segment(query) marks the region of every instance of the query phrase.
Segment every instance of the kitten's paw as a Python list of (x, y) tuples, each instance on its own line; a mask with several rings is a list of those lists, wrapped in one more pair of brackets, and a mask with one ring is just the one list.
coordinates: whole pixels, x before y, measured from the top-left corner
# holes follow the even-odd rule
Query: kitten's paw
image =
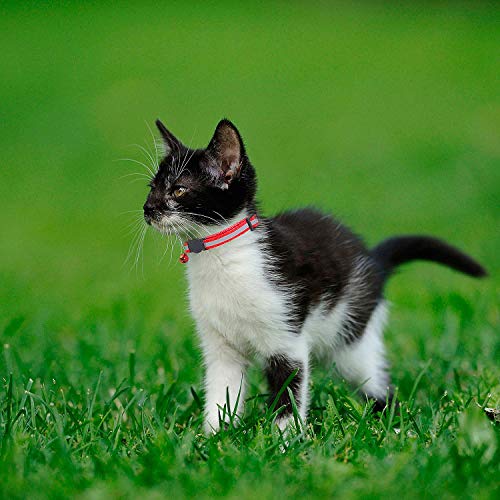
[(226, 414), (222, 415), (214, 412), (215, 413), (207, 413), (205, 417), (204, 424), (204, 432), (208, 435), (215, 434), (222, 429), (226, 430), (233, 426), (237, 426), (239, 421), (237, 415), (232, 416), (232, 417)]
[(283, 442), (279, 444), (279, 449), (282, 453), (286, 453), (289, 446), (292, 441), (292, 439), (296, 437), (298, 433), (302, 433), (304, 430), (304, 424), (300, 420), (296, 423), (293, 416), (279, 417), (275, 422), (280, 431), (282, 436)]
[[(297, 425), (293, 416), (287, 416), (285, 417), (280, 417), (276, 420), (276, 424), (279, 429), (284, 433), (288, 433), (293, 430), (293, 431), (297, 431), (302, 432), (303, 430), (303, 426), (299, 419)], [(298, 430), (297, 428), (298, 425)]]
[(213, 425), (206, 422), (205, 422), (203, 426), (203, 430), (205, 435), (208, 436), (215, 435), (220, 429), (220, 427), (218, 426)]
[(220, 423), (219, 416), (210, 415), (206, 415), (203, 426), (204, 432), (207, 435), (213, 435), (217, 433), (220, 429)]

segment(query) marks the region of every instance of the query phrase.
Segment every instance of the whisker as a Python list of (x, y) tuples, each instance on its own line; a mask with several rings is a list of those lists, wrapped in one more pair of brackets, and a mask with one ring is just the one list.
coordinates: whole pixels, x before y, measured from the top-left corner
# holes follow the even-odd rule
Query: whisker
[[(178, 225), (180, 226), (182, 230), (188, 237), (192, 237), (193, 236), (192, 231), (197, 229), (193, 227), (189, 227), (185, 222), (177, 221)], [(199, 233), (199, 230), (197, 235), (195, 232), (194, 236), (202, 236), (200, 231)]]
[(118, 215), (124, 215), (132, 213), (143, 213), (143, 209), (132, 209), (134, 210), (130, 210), (122, 212)]
[[(174, 225), (174, 233), (177, 238), (179, 242), (181, 247), (183, 247), (183, 242), (178, 233), (178, 230), (177, 225)], [(176, 222), (179, 223), (179, 221)]]
[[(179, 170), (182, 172), (184, 171), (184, 167), (188, 164), (191, 159), (196, 151), (197, 150), (193, 149), (188, 159), (183, 162)], [(187, 152), (186, 155), (187, 157)], [(180, 174), (179, 175), (180, 177)]]
[[(138, 243), (141, 232), (141, 226), (138, 226), (135, 230), (135, 234), (132, 239), (131, 244), (130, 244), (127, 256), (124, 262), (124, 265), (127, 264), (135, 253), (135, 249), (137, 244)], [(131, 269), (132, 271), (133, 266), (132, 264)]]
[[(187, 212), (183, 211), (182, 214), (195, 216), (202, 217), (206, 218), (214, 222), (215, 224), (220, 226), (223, 225), (222, 221), (220, 221), (214, 218), (203, 214), (191, 212)], [(190, 219), (190, 223), (192, 221), (193, 223), (192, 219)]]
[[(180, 162), (180, 166), (177, 170), (176, 175), (177, 179), (181, 174), (178, 172), (182, 173), (184, 168), (190, 160), (196, 151), (196, 147), (195, 149), (194, 147), (188, 159), (187, 156), (189, 152), (189, 147), (188, 147), (183, 158), (182, 162)], [(197, 127), (195, 127), (190, 142), (189, 140), (189, 144), (192, 144), (197, 131)]]
[(155, 161), (156, 159), (155, 165), (157, 165), (159, 166), (160, 159), (157, 141), (147, 120), (145, 120), (146, 125), (149, 131), (153, 141), (155, 153)]
[(218, 212), (214, 210), (211, 211), (213, 212), (217, 215), (227, 224), (229, 224), (229, 221)]
[(179, 161), (180, 165), (178, 170), (176, 173), (176, 177), (179, 177), (181, 174), (178, 172), (182, 172), (184, 167), (185, 163), (184, 163), (187, 156), (189, 152), (189, 149), (186, 149), (184, 156), (180, 162)]
[(175, 183), (181, 176), (184, 172), (184, 171), (188, 171), (188, 170), (185, 166), (180, 172), (179, 174), (175, 174), (175, 178), (176, 180), (172, 183)]
[(141, 176), (139, 177), (144, 178), (147, 180), (151, 180), (151, 177), (148, 175), (144, 173), (140, 172), (134, 172), (132, 173), (126, 174), (122, 176), (119, 177), (119, 179), (122, 179), (127, 177), (136, 176)]
[(183, 243), (176, 233), (173, 238), (171, 238), (172, 243), (171, 254), (171, 260), (172, 260), (175, 247), (176, 243), (178, 242), (181, 248), (181, 251), (183, 251)]
[(161, 159), (169, 154), (162, 139), (155, 138), (154, 140), (155, 144), (155, 148), (158, 150), (159, 154), (159, 159)]
[(134, 226), (134, 227), (139, 225), (143, 222), (139, 219), (135, 219), (131, 221), (124, 227), (128, 228)]
[(151, 178), (154, 178), (155, 174), (150, 168), (149, 166), (138, 160), (129, 158), (121, 158), (114, 161), (127, 161), (135, 163), (140, 165), (146, 169), (147, 171), (151, 176)]
[[(144, 179), (133, 179), (131, 180), (130, 180), (128, 184), (130, 184), (139, 182), (144, 183)], [(151, 178), (146, 179), (149, 181), (151, 181)]]
[(132, 144), (132, 146), (138, 147), (143, 153), (145, 155), (146, 159), (150, 161), (154, 172), (156, 169), (156, 163), (150, 151), (149, 152), (146, 148), (139, 144)]
[(125, 235), (129, 236), (133, 234), (136, 231), (140, 229), (142, 225), (142, 221), (141, 220), (137, 220), (130, 223), (125, 227), (123, 231)]
[(172, 265), (173, 255), (175, 243), (176, 243), (175, 238), (170, 237), (169, 239), (170, 245), (170, 249), (169, 264), (167, 265), (171, 266)]
[(141, 270), (143, 276), (144, 274), (144, 270), (143, 263), (144, 265), (143, 254), (143, 245), (146, 232), (148, 226), (144, 226), (141, 235), (136, 255), (135, 264), (136, 272), (139, 264), (139, 260), (141, 260)]
[[(147, 128), (152, 139), (154, 150), (152, 153), (154, 153), (154, 156), (155, 164), (157, 164), (159, 160), (159, 158), (157, 146), (154, 135), (151, 129), (147, 120), (144, 120)], [(149, 151), (149, 146), (148, 149)]]
[[(160, 235), (162, 242), (165, 238), (167, 241), (167, 245), (166, 243), (165, 249), (158, 263), (159, 266), (162, 262), (170, 247), (171, 249), (172, 245), (172, 241), (171, 239), (168, 235), (164, 235), (160, 233), (157, 233)], [(169, 264), (170, 266), (171, 260), (171, 259), (170, 259)], [(172, 252), (171, 250), (171, 254), (172, 256)]]
[(200, 225), (193, 221), (188, 222), (190, 223), (189, 227), (186, 223), (188, 235), (189, 231), (194, 232), (195, 232), (194, 236), (197, 236), (202, 238), (206, 237), (208, 232), (204, 226)]

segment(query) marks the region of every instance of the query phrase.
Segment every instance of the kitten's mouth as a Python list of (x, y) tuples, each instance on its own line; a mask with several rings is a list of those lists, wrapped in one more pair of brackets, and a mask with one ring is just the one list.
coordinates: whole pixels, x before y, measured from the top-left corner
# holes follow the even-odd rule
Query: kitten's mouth
[(151, 226), (161, 233), (164, 234), (172, 234), (173, 232), (173, 227), (170, 225), (166, 223), (154, 220), (151, 221)]
[(152, 220), (151, 222), (151, 226), (161, 233), (163, 234), (170, 235), (175, 233), (175, 230), (173, 224), (165, 220), (165, 218), (163, 218), (158, 221), (156, 220)]
[(181, 217), (175, 214), (161, 216), (158, 220), (153, 218), (150, 222), (151, 226), (161, 233), (165, 235), (181, 235), (183, 232), (183, 227), (184, 223)]

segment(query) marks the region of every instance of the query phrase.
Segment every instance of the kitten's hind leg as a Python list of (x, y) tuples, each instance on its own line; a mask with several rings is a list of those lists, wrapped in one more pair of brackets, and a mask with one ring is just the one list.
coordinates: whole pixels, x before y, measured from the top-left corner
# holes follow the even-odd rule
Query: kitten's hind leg
[(374, 310), (365, 328), (362, 336), (345, 345), (340, 347), (335, 351), (334, 358), (338, 372), (349, 382), (355, 386), (359, 386), (368, 398), (376, 399), (375, 410), (381, 410), (385, 407), (387, 396), (391, 397), (390, 380), (383, 341), (383, 329), (385, 325), (387, 314), (387, 308), (384, 302), (380, 302)]
[[(284, 407), (276, 422), (279, 427), (283, 430), (294, 421), (293, 416), (293, 408), (291, 399), (288, 390), (290, 390), (297, 406), (299, 416), (304, 424), (307, 413), (309, 394), (309, 355), (305, 345), (305, 341), (301, 342), (298, 341), (294, 348), (287, 352), (273, 355), (267, 358), (265, 364), (265, 374), (268, 381), (270, 392), (270, 397), (269, 404), (271, 405), (276, 401), (275, 409)], [(288, 385), (284, 387), (287, 382), (288, 380)]]

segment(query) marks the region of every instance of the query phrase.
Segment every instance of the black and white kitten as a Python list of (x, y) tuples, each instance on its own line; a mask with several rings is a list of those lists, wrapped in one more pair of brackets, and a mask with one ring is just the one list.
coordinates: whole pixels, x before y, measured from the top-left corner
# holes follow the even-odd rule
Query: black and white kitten
[(460, 251), (433, 237), (421, 236), (406, 236), (387, 239), (372, 249), (367, 249), (359, 238), (332, 217), (309, 208), (282, 213), (274, 217), (261, 217), (256, 206), (256, 173), (248, 158), (239, 132), (229, 120), (222, 120), (217, 126), (213, 137), (206, 149), (189, 149), (174, 137), (161, 122), (156, 121), (167, 151), (153, 180), (144, 208), (145, 221), (164, 234), (176, 233), (201, 239), (257, 214), (260, 224), (252, 231), (209, 251), (191, 253), (187, 268), (191, 311), (196, 321), (205, 363), (205, 428), (207, 432), (217, 431), (222, 421), (228, 420), (228, 409), (233, 415), (242, 413), (245, 394), (246, 369), (253, 358), (261, 361), (273, 401), (278, 397), (278, 406), (283, 408), (276, 423), (284, 429), (292, 418), (292, 404), (287, 390), (280, 391), (287, 379), (302, 420), (306, 420), (310, 364), (312, 359), (335, 365), (340, 374), (383, 408), (391, 390), (382, 335), (387, 313), (383, 292), (385, 282), (398, 265), (417, 259), (438, 262), (476, 278), (487, 275), (482, 266)]

